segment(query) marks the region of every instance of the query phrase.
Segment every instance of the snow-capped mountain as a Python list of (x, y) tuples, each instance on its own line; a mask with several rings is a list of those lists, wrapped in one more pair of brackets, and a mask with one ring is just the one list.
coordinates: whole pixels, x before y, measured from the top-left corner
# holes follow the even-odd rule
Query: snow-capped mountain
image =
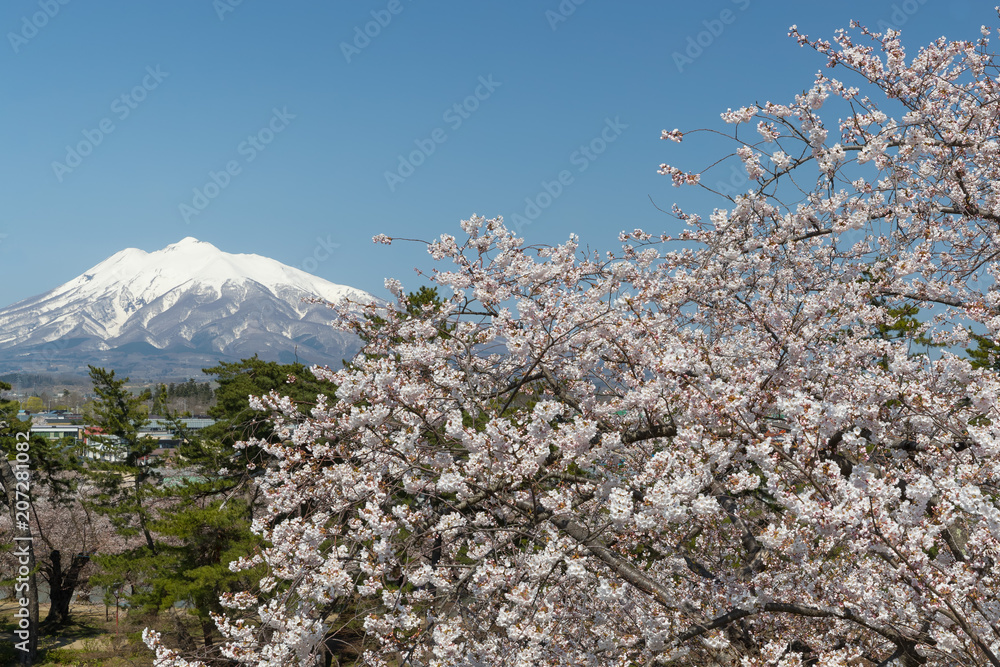
[(374, 298), (363, 291), (333, 283), (260, 255), (225, 253), (209, 243), (189, 237), (153, 253), (133, 248), (122, 250), (60, 287), (0, 310), (0, 371), (82, 371), (88, 363), (106, 366), (137, 377), (194, 376), (201, 368), (258, 354), (264, 359), (336, 365), (359, 349), (357, 338), (331, 327), (333, 313), (328, 306), (307, 300), (369, 302)]

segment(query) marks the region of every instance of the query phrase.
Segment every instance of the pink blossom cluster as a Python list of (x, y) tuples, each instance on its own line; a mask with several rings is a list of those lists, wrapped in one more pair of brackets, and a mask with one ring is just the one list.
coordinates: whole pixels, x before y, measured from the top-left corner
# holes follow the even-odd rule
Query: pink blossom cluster
[[(961, 351), (971, 329), (995, 340), (1000, 333), (1000, 113), (1000, 76), (985, 35), (973, 42), (937, 40), (908, 58), (896, 33), (862, 33), (863, 47), (842, 31), (831, 44), (793, 32), (797, 39), (865, 83), (869, 97), (821, 73), (812, 89), (787, 105), (761, 104), (722, 115), (736, 126), (756, 121), (761, 145), (743, 142), (734, 157), (747, 167), (753, 188), (707, 218), (677, 212), (687, 229), (675, 237), (623, 232), (621, 253), (583, 253), (575, 237), (556, 247), (528, 247), (498, 220), (475, 217), (462, 223), (465, 239), (445, 235), (428, 247), (442, 267), (433, 276), (444, 302), (416, 307), (397, 285), (397, 302), (341, 317), (367, 344), (344, 370), (313, 369), (337, 386), (336, 400), (318, 405), (306, 419), (277, 394), (259, 399), (291, 438), (265, 448), (275, 459), (260, 483), (268, 508), (255, 527), (271, 546), (260, 556), (271, 572), (262, 590), (227, 597), (223, 655), (248, 665), (315, 664), (346, 610), (363, 609), (371, 665), (837, 665), (1000, 665), (1000, 378), (994, 368), (973, 367)], [(921, 308), (920, 329), (908, 337), (886, 335), (906, 306)], [(818, 113), (847, 101), (854, 112), (829, 126)], [(934, 355), (913, 354), (917, 333), (944, 344)], [(188, 665), (150, 635), (161, 665)], [(663, 173), (685, 182), (684, 172), (668, 166)]]

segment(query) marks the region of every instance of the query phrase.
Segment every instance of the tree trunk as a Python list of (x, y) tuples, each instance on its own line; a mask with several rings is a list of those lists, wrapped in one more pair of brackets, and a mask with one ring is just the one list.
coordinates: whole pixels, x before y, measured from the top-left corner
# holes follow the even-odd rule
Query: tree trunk
[(183, 622), (183, 619), (175, 607), (171, 611), (171, 616), (173, 621), (178, 642), (182, 650), (189, 653), (193, 653), (196, 649), (195, 639), (189, 633)]
[(215, 628), (214, 623), (208, 619), (203, 619), (201, 624), (204, 636), (204, 646), (210, 649), (213, 645), (212, 633)]
[(50, 590), (50, 609), (43, 623), (47, 626), (58, 628), (68, 624), (70, 617), (70, 603), (79, 579), (79, 574), (90, 558), (83, 554), (75, 555), (68, 570), (64, 574), (61, 567), (61, 555), (59, 550), (53, 550), (50, 555), (51, 563)]
[(141, 485), (145, 478), (145, 474), (137, 474), (135, 477), (134, 488), (138, 509), (138, 518), (140, 526), (146, 540), (148, 548), (153, 555), (157, 554), (156, 546), (146, 523), (145, 516), (145, 509), (142, 503)]

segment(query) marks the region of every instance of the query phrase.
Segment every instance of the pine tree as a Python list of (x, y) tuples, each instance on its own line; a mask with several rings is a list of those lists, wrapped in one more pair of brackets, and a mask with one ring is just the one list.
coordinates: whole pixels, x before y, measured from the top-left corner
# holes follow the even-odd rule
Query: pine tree
[[(176, 414), (164, 413), (183, 440), (179, 453), (186, 473), (158, 491), (168, 509), (149, 525), (157, 540), (156, 558), (146, 558), (143, 571), (135, 560), (128, 563), (134, 576), (144, 582), (129, 597), (130, 603), (147, 611), (163, 611), (182, 601), (201, 624), (206, 649), (212, 645), (214, 628), (211, 615), (223, 612), (217, 598), (223, 592), (256, 587), (262, 572), (242, 571), (236, 574), (227, 567), (231, 561), (258, 553), (263, 546), (259, 537), (250, 530), (254, 509), (259, 503), (258, 492), (246, 470), (248, 460), (266, 466), (266, 456), (259, 447), (237, 448), (236, 441), (252, 438), (272, 439), (276, 436), (260, 414), (250, 408), (247, 396), (265, 394), (274, 389), (292, 393), (307, 411), (321, 392), (332, 394), (330, 385), (315, 380), (304, 365), (267, 362), (255, 357), (236, 363), (224, 363), (204, 371), (219, 376), (218, 403), (209, 412), (218, 422), (201, 432), (190, 432)], [(177, 388), (177, 392), (190, 391), (194, 397), (203, 390), (191, 381)]]
[[(328, 383), (317, 380), (305, 365), (300, 363), (282, 364), (263, 360), (256, 356), (233, 363), (222, 362), (217, 366), (205, 369), (204, 373), (216, 376), (219, 386), (215, 392), (216, 403), (207, 413), (217, 421), (203, 431), (203, 440), (217, 442), (222, 448), (218, 453), (220, 467), (228, 467), (241, 476), (247, 476), (247, 463), (253, 463), (256, 471), (266, 464), (266, 457), (257, 446), (253, 445), (240, 449), (233, 447), (237, 442), (255, 439), (274, 441), (275, 435), (266, 413), (250, 408), (248, 397), (268, 394), (272, 390), (291, 397), (305, 415), (314, 404), (319, 393), (333, 397), (334, 387)], [(182, 451), (182, 455), (200, 457), (207, 452)]]
[(970, 336), (976, 343), (976, 347), (967, 349), (966, 351), (972, 361), (973, 368), (991, 368), (995, 370), (1000, 370), (1000, 345), (988, 337), (976, 334), (970, 334)]
[(142, 589), (149, 572), (155, 570), (158, 548), (152, 534), (151, 525), (155, 517), (152, 506), (157, 497), (156, 486), (157, 478), (150, 455), (155, 445), (155, 440), (140, 435), (140, 431), (148, 422), (143, 403), (152, 397), (149, 389), (135, 396), (125, 388), (128, 378), (116, 378), (115, 372), (90, 366), (90, 375), (97, 397), (90, 420), (99, 430), (88, 450), (87, 475), (97, 488), (97, 495), (87, 503), (95, 512), (107, 516), (117, 533), (124, 538), (143, 536), (145, 544), (118, 554), (97, 554), (94, 559), (102, 570), (90, 580), (108, 591), (107, 598), (129, 588), (133, 592)]

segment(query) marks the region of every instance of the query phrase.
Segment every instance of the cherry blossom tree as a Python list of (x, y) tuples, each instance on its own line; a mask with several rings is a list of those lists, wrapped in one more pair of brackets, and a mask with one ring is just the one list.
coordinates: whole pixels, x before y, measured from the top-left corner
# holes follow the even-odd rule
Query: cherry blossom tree
[[(972, 364), (964, 353), (971, 331), (992, 341), (1000, 337), (1000, 78), (985, 26), (975, 41), (938, 40), (908, 57), (897, 32), (873, 33), (854, 25), (827, 43), (790, 30), (799, 43), (827, 57), (828, 70), (792, 102), (758, 104), (722, 114), (749, 186), (706, 218), (675, 207), (684, 230), (672, 236), (623, 232), (621, 253), (583, 253), (575, 237), (557, 247), (529, 247), (495, 218), (463, 221), (463, 239), (445, 235), (427, 246), (442, 268), (431, 277), (447, 298), (415, 308), (396, 281), (386, 281), (398, 302), (340, 315), (367, 343), (346, 369), (312, 371), (337, 386), (335, 400), (322, 398), (307, 418), (275, 391), (255, 403), (273, 412), (281, 444), (258, 443), (276, 460), (259, 482), (269, 505), (254, 526), (271, 546), (232, 568), (264, 564), (270, 572), (259, 589), (228, 596), (219, 624), (228, 658), (250, 665), (311, 665), (328, 658), (327, 639), (349, 609), (364, 609), (371, 665), (1000, 665), (1000, 413), (1000, 383), (995, 364)], [(704, 174), (662, 165), (675, 184), (707, 187)], [(886, 335), (901, 313), (920, 312), (908, 336)], [(162, 665), (190, 664), (149, 633)], [(914, 353), (917, 335), (941, 345), (932, 356)], [(675, 129), (662, 135), (672, 141), (696, 140)]]

